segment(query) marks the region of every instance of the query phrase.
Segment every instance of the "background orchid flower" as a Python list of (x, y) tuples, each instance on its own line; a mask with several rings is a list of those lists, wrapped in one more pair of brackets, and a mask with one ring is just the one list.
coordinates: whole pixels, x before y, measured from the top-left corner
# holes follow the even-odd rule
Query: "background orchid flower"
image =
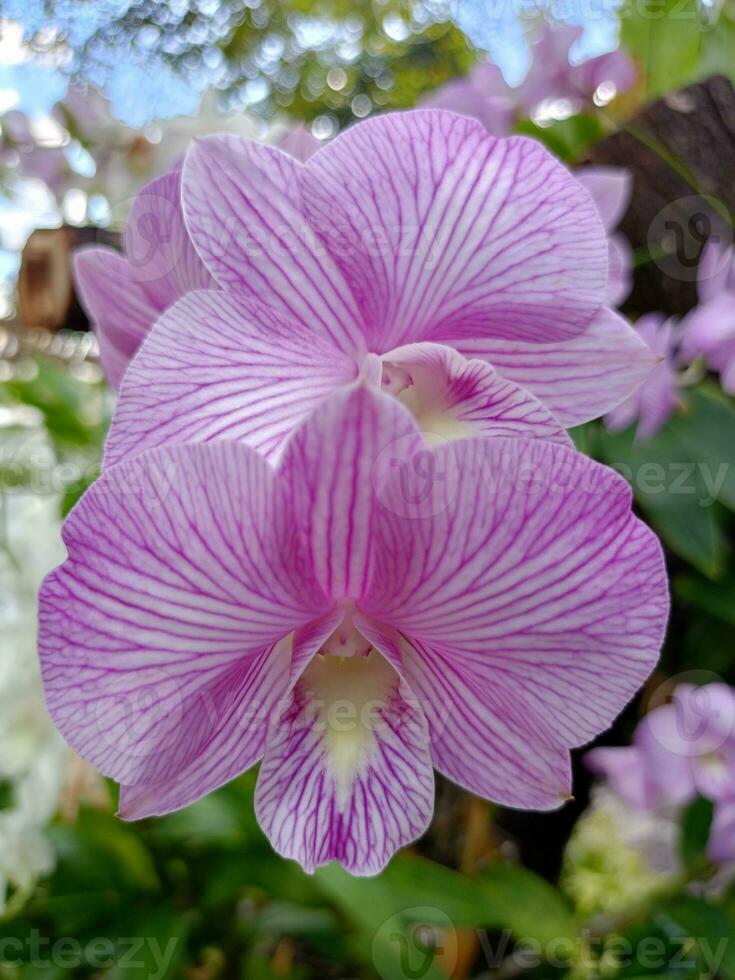
[(118, 388), (130, 361), (159, 315), (181, 297), (191, 290), (213, 286), (213, 281), (188, 238), (181, 211), (180, 172), (173, 171), (150, 182), (136, 195), (124, 230), (124, 256), (107, 246), (90, 246), (78, 250), (74, 257), (76, 283), (81, 302), (91, 321), (99, 341), (102, 364), (111, 384)]
[(640, 336), (657, 357), (658, 363), (644, 385), (605, 417), (605, 424), (610, 432), (622, 431), (638, 419), (637, 438), (646, 439), (654, 435), (682, 403), (678, 390), (674, 355), (675, 323), (658, 312), (642, 316), (636, 326)]
[(703, 355), (712, 369), (720, 374), (723, 390), (735, 396), (735, 249), (725, 247), (715, 241), (710, 241), (705, 248), (700, 263), (698, 274), (699, 305), (682, 321), (682, 353), (690, 359)]
[(300, 162), (304, 162), (316, 152), (322, 144), (303, 123), (297, 123), (284, 135), (278, 144), (279, 148)]
[[(191, 291), (214, 286), (214, 281), (199, 258), (187, 234), (181, 209), (181, 178), (180, 167), (145, 185), (137, 194), (126, 222), (124, 237), (124, 256), (105, 246), (90, 246), (79, 249), (75, 255), (75, 277), (80, 299), (98, 337), (103, 367), (110, 383), (118, 389), (129, 363), (158, 317), (177, 300)], [(280, 149), (299, 160), (306, 160), (322, 144), (301, 124), (288, 132), (280, 143)]]
[(605, 778), (611, 789), (628, 805), (636, 809), (654, 812), (684, 807), (700, 795), (715, 803), (714, 819), (708, 850), (713, 861), (724, 864), (735, 859), (735, 845), (727, 836), (732, 827), (735, 792), (735, 690), (723, 683), (712, 683), (698, 687), (684, 684), (676, 688), (672, 702), (654, 709), (639, 723), (631, 746), (593, 749), (586, 757), (591, 770)]
[(262, 760), (256, 796), (257, 818), (278, 852), (298, 860), (307, 870), (334, 859), (356, 874), (377, 873), (394, 851), (425, 831), (433, 806), (432, 766), (472, 792), (509, 806), (554, 810), (570, 793), (569, 748), (588, 741), (609, 725), (650, 672), (658, 655), (669, 607), (665, 571), (658, 539), (631, 512), (631, 489), (617, 474), (566, 447), (541, 440), (463, 439), (428, 450), (412, 415), (396, 400), (357, 383), (328, 398), (293, 435), (276, 471), (260, 455), (238, 441), (155, 449), (109, 468), (68, 517), (64, 533), (69, 559), (45, 581), (40, 602), (40, 650), (48, 711), (73, 748), (121, 784), (121, 815), (133, 819), (182, 807)]
[(517, 100), (514, 91), (505, 81), (500, 70), (496, 65), (484, 62), (475, 65), (466, 77), (453, 79), (445, 83), (429, 95), (422, 103), (423, 108), (446, 109), (478, 120), (491, 135), (503, 137), (510, 135), (517, 120), (518, 114)]
[(528, 72), (518, 89), (518, 101), (529, 116), (545, 102), (567, 99), (573, 111), (577, 111), (598, 93), (608, 102), (618, 93), (629, 90), (635, 83), (637, 75), (634, 63), (628, 54), (621, 49), (573, 65), (570, 60), (570, 50), (584, 32), (582, 27), (544, 24), (531, 47), (531, 64)]
[(107, 447), (107, 463), (165, 442), (229, 436), (246, 439), (262, 451), (277, 454), (290, 430), (330, 391), (365, 372), (380, 380), (383, 367), (404, 346), (432, 342), (490, 362), (505, 378), (532, 391), (515, 393), (540, 418), (535, 393), (562, 424), (577, 424), (618, 403), (648, 376), (656, 359), (624, 321), (601, 308), (607, 279), (607, 245), (597, 209), (586, 190), (541, 146), (525, 138), (493, 139), (473, 120), (438, 110), (381, 116), (356, 125), (317, 152), (303, 165), (270, 147), (227, 136), (201, 139), (188, 153), (183, 176), (183, 206), (190, 238), (221, 289), (190, 294), (159, 320), (128, 373)]
[(600, 166), (586, 166), (575, 171), (575, 176), (588, 190), (596, 204), (608, 236), (609, 256), (609, 276), (606, 303), (613, 307), (621, 305), (629, 295), (632, 287), (633, 254), (629, 241), (624, 235), (615, 231), (629, 205), (632, 192), (632, 179), (630, 173), (623, 168)]

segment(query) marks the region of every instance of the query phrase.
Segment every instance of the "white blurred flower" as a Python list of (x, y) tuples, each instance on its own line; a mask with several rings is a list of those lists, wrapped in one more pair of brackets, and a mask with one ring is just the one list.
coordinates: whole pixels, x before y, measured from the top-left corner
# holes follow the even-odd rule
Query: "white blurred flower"
[(36, 649), (36, 596), (42, 577), (65, 556), (60, 537), (59, 503), (56, 497), (6, 492), (0, 499), (0, 783), (3, 792), (0, 802), (0, 914), (4, 911), (10, 891), (26, 895), (39, 875), (50, 873), (53, 867), (53, 853), (42, 832), (57, 810), (71, 754), (49, 719), (44, 707)]
[(598, 786), (593, 791), (591, 805), (578, 820), (566, 849), (562, 879), (563, 887), (583, 916), (614, 915), (624, 912), (666, 890), (682, 871), (679, 853), (679, 827), (674, 815), (641, 811), (630, 807), (606, 786)]

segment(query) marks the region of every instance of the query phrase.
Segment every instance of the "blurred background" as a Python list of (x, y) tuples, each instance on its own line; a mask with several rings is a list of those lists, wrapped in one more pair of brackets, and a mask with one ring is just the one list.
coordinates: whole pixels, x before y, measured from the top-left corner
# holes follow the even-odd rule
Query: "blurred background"
[[(72, 977), (291, 980), (442, 978), (735, 978), (735, 694), (735, 399), (735, 264), (732, 251), (735, 187), (735, 2), (728, 0), (457, 0), (7, 0), (0, 4), (0, 978)], [(611, 241), (609, 303), (629, 316), (661, 360), (641, 393), (606, 418), (573, 430), (579, 449), (619, 469), (634, 487), (636, 508), (665, 542), (675, 606), (659, 670), (599, 745), (619, 750), (575, 757), (575, 798), (556, 814), (513, 813), (479, 801), (438, 778), (435, 820), (427, 835), (376, 879), (354, 879), (331, 865), (310, 877), (272, 852), (252, 816), (253, 773), (177, 814), (131, 825), (115, 819), (116, 790), (71, 754), (44, 712), (35, 648), (36, 593), (41, 579), (65, 555), (58, 532), (63, 516), (95, 477), (114, 398), (99, 367), (96, 341), (75, 296), (69, 257), (79, 244), (102, 242), (117, 248), (131, 198), (143, 183), (177, 164), (193, 136), (224, 130), (275, 144), (299, 156), (371, 113), (436, 105), (475, 116), (496, 136), (523, 133), (542, 141), (574, 170), (594, 195)], [(639, 723), (676, 709), (678, 691), (699, 721), (675, 744), (659, 736), (655, 758), (645, 755)], [(683, 763), (690, 779), (683, 793), (667, 792), (667, 773)]]

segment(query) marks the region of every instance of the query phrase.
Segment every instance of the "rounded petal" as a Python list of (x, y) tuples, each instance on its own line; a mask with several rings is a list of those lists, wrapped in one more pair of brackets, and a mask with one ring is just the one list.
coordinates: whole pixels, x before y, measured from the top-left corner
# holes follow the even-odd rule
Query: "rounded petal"
[(588, 166), (575, 171), (575, 177), (588, 190), (594, 201), (604, 225), (605, 229), (609, 232), (615, 229), (623, 217), (628, 207), (632, 192), (632, 174), (624, 168), (605, 166)]
[[(375, 561), (372, 579), (361, 606), (364, 612), (481, 673), (489, 687), (496, 686), (527, 715), (528, 727), (568, 746), (583, 744), (608, 726), (644, 681), (657, 662), (668, 614), (669, 601), (662, 549), (654, 534), (631, 513), (631, 488), (616, 473), (571, 450), (540, 440), (473, 439), (444, 444), (434, 450), (433, 484), (427, 488), (425, 476), (408, 463), (380, 488), (383, 507), (375, 527)], [(421, 489), (425, 508), (412, 519), (406, 517), (405, 502)]]
[(621, 234), (612, 234), (609, 239), (609, 276), (606, 303), (613, 307), (620, 306), (629, 296), (632, 288), (633, 280), (633, 252), (628, 240)]
[(135, 820), (154, 815), (160, 815), (186, 806), (247, 770), (263, 756), (269, 723), (283, 709), (293, 684), (296, 670), (299, 674), (344, 615), (341, 609), (328, 611), (324, 616), (300, 629), (275, 647), (269, 647), (246, 660), (239, 678), (227, 678), (230, 688), (230, 698), (222, 715), (212, 713), (213, 733), (196, 758), (166, 783), (127, 785), (121, 787), (119, 812), (122, 819)]
[(661, 802), (660, 795), (648, 769), (645, 756), (637, 746), (610, 747), (605, 746), (594, 749), (586, 754), (585, 761), (587, 765), (596, 775), (604, 777), (610, 787), (627, 805), (639, 810), (654, 810)]
[(302, 123), (296, 123), (278, 143), (278, 148), (300, 162), (304, 162), (321, 148), (321, 141), (312, 135), (309, 129)]
[(74, 259), (75, 277), (81, 300), (99, 338), (102, 362), (109, 381), (115, 387), (119, 387), (129, 363), (160, 313), (188, 291), (211, 286), (212, 280), (193, 247), (184, 226), (180, 196), (180, 175), (173, 171), (149, 183), (136, 196), (127, 220), (124, 237), (125, 257), (111, 249), (95, 246), (77, 250)]
[(398, 848), (420, 837), (429, 824), (433, 809), (434, 784), (426, 719), (405, 690), (394, 670), (375, 650), (366, 657), (319, 656), (309, 665), (294, 689), (292, 700), (279, 719), (272, 721), (257, 784), (255, 802), (258, 821), (278, 853), (298, 861), (308, 872), (335, 859), (354, 875), (378, 874)]
[(435, 768), (463, 787), (478, 795), (501, 805), (526, 809), (551, 810), (559, 808), (569, 799), (571, 791), (571, 765), (568, 749), (545, 736), (539, 737), (514, 716), (512, 702), (482, 674), (423, 644), (417, 643), (413, 649), (406, 646), (404, 661), (406, 678), (429, 722), (432, 758)]
[(394, 398), (375, 392), (362, 381), (334, 394), (312, 413), (287, 444), (278, 471), (279, 479), (292, 502), (294, 517), (306, 540), (309, 560), (319, 583), (327, 594), (337, 599), (348, 598), (359, 601), (367, 583), (374, 558), (374, 525), (379, 504), (375, 489), (382, 467), (389, 467), (393, 446), (400, 452), (415, 452), (424, 446), (419, 430), (409, 412)]
[(686, 737), (686, 730), (682, 724), (678, 704), (665, 704), (651, 711), (644, 717), (635, 732), (634, 743), (644, 762), (653, 806), (665, 805), (682, 808), (697, 796), (697, 789), (692, 761), (696, 758), (695, 746)]
[(683, 353), (688, 359), (702, 355), (717, 362), (715, 368), (720, 368), (718, 354), (727, 349), (728, 345), (735, 348), (735, 302), (730, 294), (722, 293), (711, 301), (701, 304), (688, 314), (682, 322), (681, 328)]
[(700, 303), (704, 304), (721, 297), (723, 293), (735, 291), (735, 249), (727, 247), (715, 238), (708, 242), (702, 252), (698, 269), (698, 296)]
[(135, 282), (141, 284), (156, 307), (161, 312), (189, 291), (211, 287), (213, 280), (198, 255), (186, 231), (181, 204), (181, 177), (179, 171), (172, 171), (152, 181), (143, 187), (136, 196), (127, 219), (124, 234), (124, 248)]
[(349, 128), (305, 164), (303, 183), (303, 206), (312, 224), (320, 233), (361, 306), (371, 349), (379, 351), (415, 340), (452, 341), (459, 338), (494, 337), (541, 342), (571, 337), (583, 331), (603, 301), (607, 274), (607, 245), (599, 215), (587, 191), (539, 144), (526, 138), (494, 139), (474, 120), (438, 109), (379, 116)]
[(359, 312), (338, 268), (312, 233), (301, 209), (302, 164), (280, 150), (229, 134), (197, 139), (187, 154), (183, 174), (183, 207), (188, 231), (203, 261), (220, 285), (239, 289), (296, 322), (303, 323), (338, 348), (349, 353), (364, 349)]
[(159, 319), (127, 373), (106, 445), (105, 465), (113, 464), (126, 457), (160, 445), (225, 439), (245, 442), (272, 459), (277, 455), (290, 432), (331, 391), (355, 378), (357, 371), (356, 363), (301, 325), (292, 323), (272, 309), (232, 291), (209, 290), (188, 294)]
[(472, 77), (449, 80), (422, 102), (423, 108), (444, 109), (478, 120), (490, 134), (497, 136), (508, 136), (512, 131), (517, 113), (511, 94), (490, 94), (481, 88), (478, 80)]
[(549, 411), (529, 392), (498, 374), (487, 362), (476, 359), (466, 359), (451, 348), (431, 343), (404, 345), (383, 357), (383, 389), (391, 391), (411, 410), (429, 443), (436, 443), (448, 439), (481, 435), (486, 437), (509, 436), (545, 439), (565, 445), (571, 445), (570, 437)]
[(250, 659), (329, 608), (329, 604), (308, 573), (285, 498), (278, 490), (269, 464), (248, 448), (230, 443), (159, 449), (109, 468), (74, 509), (63, 528), (69, 559), (46, 579), (41, 592), (39, 646), (47, 705), (52, 719), (73, 748), (104, 773), (126, 784), (167, 782), (191, 762), (214, 735), (214, 719), (224, 717), (234, 693), (246, 688)]
[(80, 301), (92, 324), (100, 345), (102, 363), (109, 382), (115, 387), (119, 387), (128, 365), (160, 312), (142, 285), (136, 282), (131, 267), (125, 258), (111, 248), (90, 246), (78, 250), (74, 255), (74, 275)]
[(602, 310), (587, 330), (578, 337), (561, 343), (540, 345), (492, 341), (465, 343), (457, 346), (468, 356), (484, 357), (503, 375), (532, 392), (564, 426), (571, 427), (599, 417), (610, 411), (639, 389), (656, 367), (657, 356), (625, 319), (610, 310)]
[(287, 693), (290, 643), (286, 640), (275, 649), (270, 647), (247, 658), (238, 672), (225, 675), (223, 681), (229, 691), (225, 704), (219, 705), (209, 693), (211, 713), (211, 733), (194, 758), (170, 779), (163, 782), (148, 782), (120, 786), (119, 815), (126, 820), (136, 820), (168, 813), (188, 805), (249, 769), (262, 758), (269, 719)]

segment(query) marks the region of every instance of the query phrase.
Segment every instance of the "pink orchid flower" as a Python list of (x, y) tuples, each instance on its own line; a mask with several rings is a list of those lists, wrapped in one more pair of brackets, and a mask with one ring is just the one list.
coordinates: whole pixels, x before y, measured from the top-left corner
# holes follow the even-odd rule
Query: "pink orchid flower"
[(212, 279), (193, 246), (185, 229), (180, 203), (181, 173), (173, 171), (150, 182), (137, 195), (131, 208), (124, 231), (124, 256), (107, 246), (90, 246), (79, 249), (74, 256), (75, 279), (81, 302), (92, 323), (100, 345), (101, 360), (108, 379), (115, 388), (119, 386), (130, 361), (154, 323), (166, 309), (190, 291), (215, 286)]
[(710, 858), (720, 865), (735, 860), (735, 844), (731, 836), (735, 795), (735, 691), (723, 682), (698, 686), (683, 684), (676, 689), (673, 701), (654, 709), (638, 725), (631, 746), (616, 748), (601, 747), (593, 750), (585, 757), (591, 769), (605, 778), (614, 792), (628, 805), (638, 810), (659, 811), (683, 808), (700, 795), (715, 802), (715, 814), (708, 847)]
[(650, 439), (668, 420), (681, 404), (677, 383), (677, 374), (674, 356), (675, 322), (659, 312), (643, 315), (637, 323), (637, 329), (640, 336), (657, 358), (658, 363), (643, 386), (605, 416), (605, 424), (610, 432), (622, 431), (638, 419), (637, 439)]
[[(184, 164), (182, 197), (187, 229), (196, 251), (220, 289), (191, 292), (157, 321), (127, 373), (107, 446), (106, 463), (165, 443), (239, 437), (276, 459), (290, 431), (330, 392), (363, 374), (422, 409), (427, 429), (458, 424), (463, 434), (524, 415), (558, 441), (566, 440), (561, 428), (599, 416), (633, 392), (651, 372), (656, 358), (624, 320), (602, 307), (607, 280), (607, 244), (599, 214), (587, 191), (540, 145), (525, 138), (493, 139), (475, 121), (442, 111), (421, 111), (374, 118), (354, 126), (301, 164), (272, 147), (229, 136), (200, 139), (191, 149)], [(513, 405), (513, 417), (505, 416), (506, 396)], [(471, 364), (457, 362), (456, 352), (473, 359)]]
[(276, 469), (244, 443), (225, 441), (158, 448), (109, 468), (78, 504), (64, 526), (69, 559), (45, 581), (40, 600), (40, 651), (48, 709), (69, 743), (98, 769), (122, 783), (120, 814), (131, 820), (183, 807), (261, 760), (255, 803), (258, 820), (279, 854), (298, 860), (307, 871), (335, 859), (356, 875), (377, 873), (395, 851), (425, 831), (433, 809), (433, 767), (470, 791), (510, 807), (557, 809), (570, 794), (570, 751), (607, 727), (655, 666), (665, 626), (669, 600), (661, 548), (655, 536), (631, 512), (631, 490), (617, 474), (564, 446), (542, 440), (467, 438), (428, 449), (411, 413), (396, 400), (359, 381), (329, 397), (293, 434)]
[(466, 77), (453, 79), (445, 83), (423, 100), (422, 104), (424, 108), (446, 109), (478, 120), (491, 135), (504, 137), (511, 133), (518, 117), (517, 102), (514, 91), (505, 81), (499, 68), (493, 64), (482, 62), (474, 66)]
[(728, 394), (735, 395), (735, 248), (725, 246), (715, 241), (710, 241), (704, 251), (698, 271), (699, 304), (682, 322), (682, 353), (690, 359), (703, 355), (712, 369), (720, 374), (722, 387)]
[(604, 84), (610, 85), (610, 97), (630, 89), (635, 84), (637, 73), (630, 56), (621, 49), (572, 65), (570, 61), (570, 49), (581, 37), (584, 32), (582, 27), (545, 24), (531, 48), (531, 67), (517, 91), (518, 101), (527, 114), (531, 114), (543, 101), (564, 99), (569, 101), (577, 112), (585, 103), (591, 103), (593, 97)]
[(625, 214), (631, 199), (632, 189), (632, 181), (630, 173), (623, 168), (603, 166), (586, 166), (575, 171), (575, 176), (586, 188), (594, 200), (608, 236), (609, 258), (609, 273), (606, 303), (613, 307), (621, 305), (629, 295), (632, 287), (633, 259), (632, 249), (627, 238), (615, 230)]

